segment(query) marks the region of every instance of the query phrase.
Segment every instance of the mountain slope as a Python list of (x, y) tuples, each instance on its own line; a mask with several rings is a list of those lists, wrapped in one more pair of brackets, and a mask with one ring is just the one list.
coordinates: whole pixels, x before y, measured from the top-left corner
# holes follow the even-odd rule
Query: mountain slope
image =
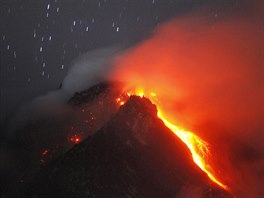
[(207, 176), (193, 163), (191, 155), (184, 143), (169, 130), (165, 126), (161, 120), (157, 118), (157, 112), (156, 108), (148, 99), (132, 96), (125, 105), (121, 106), (119, 110), (113, 118), (101, 129), (78, 145), (73, 148), (63, 156), (48, 166), (31, 181), (27, 185), (20, 197), (25, 197), (132, 197), (219, 197), (229, 197), (230, 195), (211, 183)]

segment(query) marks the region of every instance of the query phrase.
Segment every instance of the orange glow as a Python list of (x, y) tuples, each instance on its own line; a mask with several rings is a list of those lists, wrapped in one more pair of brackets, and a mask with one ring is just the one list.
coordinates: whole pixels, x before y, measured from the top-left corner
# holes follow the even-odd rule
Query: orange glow
[(117, 104), (121, 105), (119, 106), (124, 105), (125, 101), (119, 97), (117, 98), (116, 99)]
[(226, 190), (228, 190), (228, 186), (222, 183), (214, 176), (210, 166), (205, 160), (210, 154), (210, 153), (207, 142), (206, 142), (197, 136), (193, 133), (192, 132), (181, 129), (175, 125), (169, 122), (162, 114), (160, 110), (158, 110), (158, 116), (170, 130), (182, 140), (186, 145), (189, 149), (191, 151), (193, 160), (208, 176), (211, 180)]
[(75, 135), (74, 135), (70, 137), (70, 141), (75, 144), (78, 144), (81, 140), (79, 136)]
[[(262, 178), (259, 177), (259, 168), (252, 168), (252, 163), (263, 165), (262, 158), (258, 162), (249, 160), (242, 145), (236, 145), (236, 139), (257, 150), (262, 150), (263, 145), (260, 139), (263, 129), (263, 104), (264, 99), (263, 76), (263, 48), (264, 44), (263, 23), (263, 14), (246, 17), (242, 16), (236, 17), (224, 17), (219, 20), (208, 20), (207, 14), (202, 11), (174, 19), (158, 26), (148, 38), (118, 55), (113, 62), (113, 68), (108, 76), (108, 80), (116, 81), (124, 83), (124, 89), (137, 95), (148, 97), (158, 107), (160, 116), (166, 124), (172, 128), (177, 124), (178, 129), (187, 129), (194, 132), (195, 136), (181, 137), (190, 150), (195, 150), (204, 162), (193, 154), (194, 159), (199, 166), (207, 172), (208, 176), (225, 187), (222, 183), (226, 184), (232, 189), (232, 193), (244, 197), (256, 197), (263, 192)], [(200, 137), (211, 145), (202, 146), (199, 150), (199, 145), (204, 145), (204, 141), (199, 143)], [(237, 163), (245, 168), (237, 168)], [(193, 139), (196, 143), (187, 144)], [(137, 88), (131, 92), (130, 88)]]
[(136, 94), (137, 95), (141, 97), (145, 96), (144, 95), (144, 89), (142, 88), (136, 88), (135, 92)]
[(134, 92), (130, 92), (127, 94), (128, 96), (132, 95), (136, 95), (142, 97), (148, 97), (151, 101), (151, 102), (157, 106), (158, 112), (158, 116), (170, 130), (184, 142), (189, 149), (192, 155), (193, 160), (198, 167), (205, 172), (212, 181), (224, 189), (230, 191), (228, 186), (219, 181), (214, 174), (214, 172), (209, 163), (210, 154), (209, 147), (208, 143), (196, 135), (194, 133), (181, 128), (174, 124), (169, 121), (168, 120), (164, 111), (161, 110), (157, 103), (158, 99), (156, 98), (157, 94), (153, 92), (146, 94), (142, 88), (136, 88)]

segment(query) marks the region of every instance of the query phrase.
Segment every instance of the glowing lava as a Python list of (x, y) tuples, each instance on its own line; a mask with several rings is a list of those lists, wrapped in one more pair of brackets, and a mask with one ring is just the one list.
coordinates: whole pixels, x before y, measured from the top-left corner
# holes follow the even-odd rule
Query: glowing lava
[(170, 130), (182, 140), (186, 145), (189, 149), (191, 151), (193, 160), (208, 176), (211, 180), (223, 188), (223, 189), (228, 190), (228, 186), (227, 186), (219, 181), (213, 174), (213, 172), (210, 166), (205, 160), (208, 156), (210, 154), (209, 151), (207, 142), (206, 142), (193, 133), (192, 132), (181, 129), (175, 125), (171, 123), (164, 117), (159, 109), (158, 110), (158, 116)]
[[(142, 97), (146, 96), (150, 99), (152, 103), (156, 105), (158, 109), (158, 116), (170, 130), (182, 140), (186, 145), (189, 149), (192, 155), (193, 160), (198, 167), (206, 173), (211, 180), (219, 186), (226, 190), (230, 191), (228, 186), (219, 181), (214, 174), (214, 172), (211, 167), (209, 163), (207, 162), (210, 155), (209, 147), (207, 142), (203, 140), (192, 132), (182, 129), (177, 126), (169, 121), (166, 117), (164, 112), (160, 108), (157, 104), (159, 100), (156, 97), (156, 93), (152, 92), (148, 93), (150, 94), (145, 95), (144, 89), (138, 88), (134, 90), (136, 91), (129, 92), (128, 91), (127, 96), (136, 95)], [(117, 102), (118, 104), (122, 105), (124, 104), (124, 100), (119, 99), (118, 97)]]

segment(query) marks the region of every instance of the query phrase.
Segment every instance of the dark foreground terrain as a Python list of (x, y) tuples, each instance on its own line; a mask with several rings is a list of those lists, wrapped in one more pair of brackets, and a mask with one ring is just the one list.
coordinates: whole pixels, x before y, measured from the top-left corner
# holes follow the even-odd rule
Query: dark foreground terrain
[[(188, 149), (182, 141), (169, 130), (157, 116), (157, 109), (148, 99), (135, 96), (131, 96), (125, 104), (119, 108), (113, 106), (100, 129), (92, 133), (66, 152), (61, 152), (51, 159), (44, 163), (44, 165), (34, 171), (21, 186), (18, 191), (11, 193), (11, 197), (40, 198), (44, 198), (48, 197), (52, 198), (99, 197), (126, 197), (130, 198), (143, 197), (147, 197), (151, 198), (156, 197), (166, 198), (185, 197), (231, 197), (230, 194), (224, 191), (211, 182), (205, 173), (200, 170), (194, 163)], [(81, 107), (95, 99), (91, 93), (101, 94), (101, 91), (107, 90), (104, 85), (76, 95), (70, 100), (69, 104)], [(112, 105), (110, 102), (107, 108)]]

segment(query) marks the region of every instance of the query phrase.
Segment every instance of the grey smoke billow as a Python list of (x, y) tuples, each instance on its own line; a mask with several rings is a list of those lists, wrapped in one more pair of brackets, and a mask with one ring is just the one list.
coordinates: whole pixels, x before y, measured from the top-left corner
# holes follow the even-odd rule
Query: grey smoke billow
[(24, 126), (29, 122), (41, 116), (49, 115), (50, 114), (55, 115), (60, 113), (60, 109), (64, 108), (67, 101), (72, 97), (74, 93), (84, 90), (104, 80), (106, 77), (111, 67), (111, 59), (118, 51), (118, 47), (109, 47), (95, 50), (84, 54), (77, 58), (72, 64), (72, 65), (64, 79), (60, 88), (49, 92), (44, 95), (36, 97), (36, 98), (22, 105), (18, 110), (11, 120), (9, 121), (7, 129), (7, 136), (11, 137), (15, 136), (14, 132), (15, 130)]
[(263, 78), (264, 70), (264, 41), (263, 2), (256, 5), (249, 5), (246, 12), (235, 15), (226, 15), (217, 20), (211, 20), (206, 9), (197, 12), (188, 13), (184, 16), (176, 18), (157, 27), (152, 37), (142, 42), (125, 53), (117, 62), (112, 78), (116, 77), (133, 87), (142, 87), (147, 91), (153, 91), (157, 94), (159, 101), (167, 111), (170, 119), (184, 128), (193, 131), (209, 143), (214, 157), (219, 175), (232, 189), (238, 197), (263, 197), (264, 169), (264, 146), (263, 142), (264, 136), (264, 82)]
[(108, 73), (111, 69), (111, 58), (115, 55), (118, 50), (119, 49), (112, 47), (114, 48), (109, 48), (101, 49), (90, 52), (87, 53), (83, 55), (74, 62), (71, 68), (63, 81), (62, 85), (62, 90), (70, 94), (72, 94), (75, 92), (81, 91), (87, 88), (100, 82), (105, 79)]

